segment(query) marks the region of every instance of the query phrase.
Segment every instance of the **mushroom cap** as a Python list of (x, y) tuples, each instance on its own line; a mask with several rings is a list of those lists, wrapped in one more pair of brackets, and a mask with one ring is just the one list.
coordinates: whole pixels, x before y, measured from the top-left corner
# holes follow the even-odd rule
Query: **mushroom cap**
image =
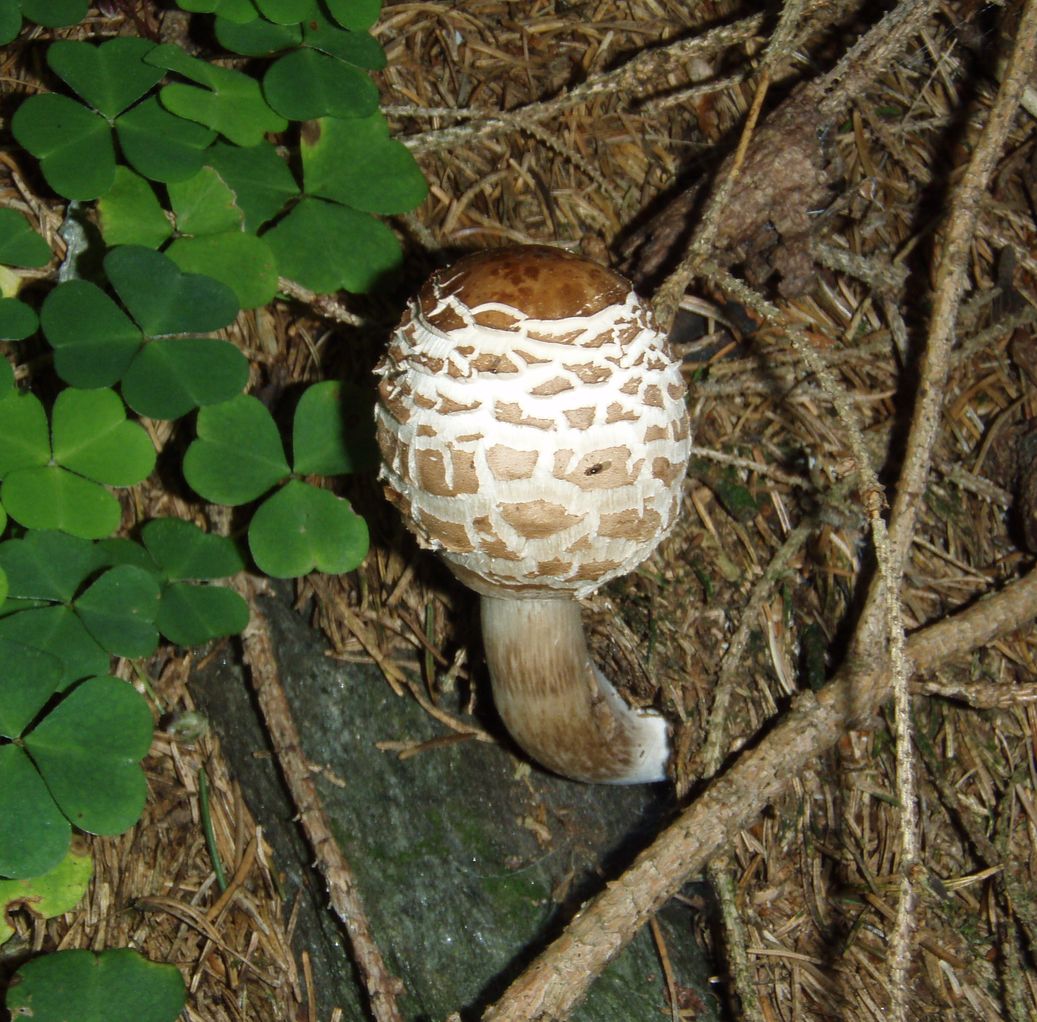
[(492, 596), (585, 596), (609, 580), (630, 571), (648, 557), (676, 520), (691, 441), (683, 378), (648, 307), (621, 275), (592, 262), (546, 246), (522, 246), (477, 253), (433, 274), (408, 307), (376, 371), (381, 378), (376, 419), (386, 493), (423, 545), (440, 551), (455, 574), (476, 591)]

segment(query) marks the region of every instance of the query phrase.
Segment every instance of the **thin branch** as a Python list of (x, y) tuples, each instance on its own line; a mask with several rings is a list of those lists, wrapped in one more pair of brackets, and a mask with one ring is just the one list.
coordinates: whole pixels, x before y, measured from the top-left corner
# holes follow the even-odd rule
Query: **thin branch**
[(745, 1022), (765, 1022), (755, 985), (755, 975), (749, 960), (745, 929), (737, 905), (737, 889), (729, 865), (718, 858), (708, 864), (707, 874), (719, 906), (731, 988), (729, 1002), (735, 1017)]
[(700, 263), (710, 249), (717, 235), (721, 217), (727, 206), (741, 172), (770, 84), (773, 71), (786, 58), (793, 47), (802, 12), (804, 0), (785, 0), (777, 25), (764, 52), (754, 96), (734, 156), (720, 185), (712, 192), (710, 202), (681, 262), (660, 286), (653, 301), (653, 309), (663, 330), (669, 332), (687, 286), (696, 274)]
[(347, 931), (356, 965), (368, 997), (372, 1015), (377, 1022), (404, 1022), (396, 1001), (403, 988), (399, 979), (390, 972), (371, 933), (355, 875), (333, 835), (312, 777), (312, 768), (304, 756), (299, 735), (280, 681), (276, 657), (264, 615), (256, 603), (256, 583), (246, 579), (243, 586), (250, 605), (250, 621), (243, 635), (244, 662), (249, 669), (254, 690), (284, 778), (298, 813), (300, 823), (327, 884), (331, 905)]
[(592, 76), (572, 89), (550, 100), (536, 101), (506, 112), (492, 112), (480, 110), (462, 111), (449, 115), (473, 118), (471, 123), (450, 128), (437, 129), (401, 139), (412, 151), (421, 152), (466, 144), (474, 140), (510, 131), (548, 118), (603, 94), (633, 92), (639, 85), (657, 81), (661, 68), (680, 68), (692, 57), (709, 55), (752, 38), (764, 24), (764, 14), (756, 14), (731, 23), (718, 26), (697, 36), (679, 39), (663, 46), (647, 49), (616, 69)]

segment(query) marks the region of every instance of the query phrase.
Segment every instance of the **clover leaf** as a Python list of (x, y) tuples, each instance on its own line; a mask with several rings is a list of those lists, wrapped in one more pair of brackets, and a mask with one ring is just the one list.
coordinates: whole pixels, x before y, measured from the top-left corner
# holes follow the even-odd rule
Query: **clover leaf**
[(200, 409), (197, 421), (198, 438), (188, 447), (183, 464), (184, 475), (190, 485), (207, 500), (231, 506), (247, 503), (262, 495), (289, 475), (290, 467), (285, 456), (279, 431), (270, 413), (257, 398), (249, 395), (240, 395), (232, 400)]
[(388, 274), (399, 269), (403, 255), (397, 237), (385, 224), (370, 215), (339, 204), (306, 196), (287, 215), (263, 235), (275, 255), (281, 274), (318, 293), (332, 293), (341, 289), (356, 293), (369, 292)]
[(355, 31), (361, 31), (370, 28), (378, 18), (381, 8), (381, 0), (325, 0), (325, 5), (332, 17), (343, 27)]
[(149, 248), (158, 248), (173, 234), (173, 228), (153, 190), (144, 178), (128, 168), (120, 166), (116, 170), (113, 186), (98, 201), (99, 223), (103, 238), (109, 246), (139, 245)]
[(30, 227), (24, 216), (11, 208), (0, 209), (0, 340), (21, 340), (35, 332), (38, 322), (35, 311), (15, 297), (22, 284), (22, 277), (5, 267), (33, 268), (45, 265), (51, 259), (51, 251), (45, 240)]
[(147, 788), (139, 763), (151, 744), (152, 718), (146, 702), (130, 685), (110, 677), (96, 677), (83, 682), (47, 710), (63, 669), (57, 656), (8, 640), (0, 640), (2, 683), (0, 687), (0, 736), (9, 740), (0, 746), (0, 810), (6, 824), (0, 832), (0, 874), (15, 879), (37, 876), (55, 867), (67, 852), (71, 824), (94, 833), (117, 834), (135, 823), (143, 806)]
[(54, 190), (67, 198), (90, 200), (106, 192), (113, 183), (116, 164), (112, 129), (116, 132), (125, 157), (139, 172), (164, 183), (192, 175), (201, 164), (200, 152), (214, 139), (214, 133), (165, 112), (153, 97), (138, 102), (163, 76), (162, 68), (142, 62), (155, 45), (136, 37), (119, 37), (97, 46), (82, 40), (59, 40), (48, 49), (48, 63), (88, 105), (57, 94), (34, 95), (20, 105), (12, 120), (12, 132), (23, 147), (40, 159), (43, 175)]
[(214, 25), (215, 35), (220, 44), (232, 52), (247, 56), (265, 56), (298, 45), (302, 40), (302, 28), (298, 23), (290, 24), (277, 24), (264, 18), (258, 18), (246, 24), (239, 24), (222, 17), (216, 17)]
[[(290, 120), (306, 120), (327, 115), (347, 118), (368, 116), (378, 108), (378, 91), (365, 70), (379, 70), (385, 66), (384, 51), (374, 38), (363, 32), (353, 32), (331, 23), (316, 8), (302, 20), (301, 45), (295, 43), (269, 67), (263, 78), (263, 92), (272, 108)], [(224, 33), (229, 42), (240, 41), (250, 50), (274, 43), (274, 33), (257, 27), (258, 23)]]
[(158, 644), (154, 625), (159, 603), (159, 581), (154, 570), (129, 563), (114, 563), (106, 546), (47, 530), (30, 530), (24, 537), (0, 543), (0, 566), (8, 573), (10, 589), (5, 607), (9, 615), (0, 618), (0, 637), (15, 637), (29, 645), (55, 651), (64, 662), (66, 671), (58, 685), (62, 689), (72, 681), (107, 670), (109, 655), (130, 656), (150, 655)]
[(243, 232), (244, 214), (236, 202), (234, 193), (215, 169), (209, 165), (183, 183), (168, 186), (178, 237), (167, 250), (168, 255), (183, 271), (207, 275), (232, 287), (242, 308), (252, 308), (267, 304), (273, 297), (277, 289), (278, 275), (274, 256), (266, 242), (252, 234)]
[(75, 24), (82, 20), (88, 11), (89, 0), (20, 0), (4, 0), (0, 5), (0, 45), (5, 45), (16, 38), (21, 28), (21, 15), (45, 27), (63, 27)]
[(203, 275), (183, 272), (168, 256), (136, 245), (116, 247), (105, 257), (104, 268), (126, 311), (97, 286), (81, 279), (63, 282), (49, 294), (40, 313), (44, 333), (55, 351), (55, 367), (63, 379), (79, 387), (109, 386), (121, 379), (125, 401), (140, 414), (155, 418), (175, 418), (200, 405), (224, 401), (243, 387), (248, 376), (248, 360), (232, 343), (223, 340), (181, 336), (217, 330), (230, 322), (239, 311), (234, 293), (224, 284)]
[(89, 106), (103, 117), (111, 120), (150, 90), (162, 77), (161, 70), (144, 63), (142, 59), (154, 46), (148, 40), (135, 37), (118, 37), (98, 46), (79, 41), (61, 40), (52, 43), (47, 52), (47, 63)]
[(232, 575), (244, 569), (244, 562), (235, 544), (227, 538), (206, 533), (191, 523), (176, 518), (164, 518), (148, 522), (142, 530), (140, 539), (164, 578), (156, 624), (165, 637), (178, 645), (190, 646), (242, 631), (249, 621), (248, 603), (237, 593), (223, 586), (190, 584), (192, 580), (208, 580)]
[(268, 575), (278, 578), (298, 577), (314, 570), (330, 573), (341, 573), (353, 570), (361, 563), (369, 548), (369, 536), (366, 521), (353, 512), (348, 502), (328, 491), (293, 479), (260, 506), (253, 517), (249, 530), (250, 548), (257, 565)]
[(278, 280), (275, 260), (267, 244), (253, 234), (244, 232), (244, 212), (237, 203), (235, 194), (213, 167), (207, 165), (186, 181), (168, 185), (171, 213), (164, 211), (153, 189), (144, 178), (125, 167), (117, 167), (114, 186), (98, 200), (102, 236), (109, 245), (138, 245), (157, 250), (175, 234), (176, 238), (164, 253), (185, 272), (205, 275), (222, 282), (233, 290), (242, 309), (266, 305), (275, 295)]
[(6, 1005), (13, 1017), (31, 1016), (35, 1022), (63, 1022), (73, 1018), (80, 1022), (174, 1022), (187, 1001), (184, 982), (176, 966), (149, 961), (131, 948), (108, 949), (100, 954), (80, 949), (65, 950), (35, 958), (20, 967), (7, 990)]
[(59, 394), (54, 404), (49, 432), (43, 405), (33, 394), (9, 395), (0, 401), (0, 499), (9, 515), (27, 528), (62, 530), (84, 538), (97, 538), (116, 530), (121, 514), (119, 502), (104, 486), (130, 486), (148, 477), (155, 463), (155, 449), (141, 426), (127, 421), (121, 399), (111, 390), (82, 391), (69, 388)]
[[(367, 524), (354, 513), (347, 500), (293, 477), (276, 425), (270, 412), (254, 397), (243, 395), (225, 403), (200, 410), (198, 417), (198, 438), (188, 447), (182, 468), (189, 485), (207, 500), (234, 505), (245, 504), (279, 487), (253, 515), (248, 534), (250, 549), (259, 569), (275, 577), (294, 577), (314, 569), (338, 572), (350, 571), (360, 563), (368, 550)], [(343, 412), (329, 407), (327, 384), (322, 386), (312, 398), (305, 394), (296, 413), (296, 473), (313, 468), (343, 468), (348, 460), (339, 444), (326, 445), (319, 437), (321, 424), (334, 432), (342, 432)]]
[(160, 93), (161, 103), (173, 114), (197, 122), (222, 134), (230, 141), (243, 146), (252, 146), (262, 141), (266, 133), (284, 131), (288, 122), (269, 108), (256, 81), (242, 72), (219, 66), (191, 56), (175, 45), (164, 44), (155, 47), (146, 57), (147, 63), (173, 72), (197, 84), (174, 83), (164, 86)]
[(4, 680), (0, 697), (0, 737), (11, 739), (17, 738), (40, 711), (57, 688), (62, 669), (60, 659), (49, 653), (11, 640), (0, 640), (0, 655), (3, 661), (2, 675)]
[(265, 141), (254, 147), (236, 147), (218, 141), (207, 153), (207, 160), (234, 191), (237, 203), (245, 215), (245, 230), (254, 231), (278, 214), (289, 200), (298, 194), (299, 188), (288, 166), (270, 143)]
[(22, 739), (59, 809), (75, 826), (90, 833), (111, 835), (123, 832), (137, 821), (146, 799), (146, 782), (139, 763), (150, 747), (153, 725), (150, 711), (144, 698), (130, 685), (111, 676), (86, 680), (74, 689)]
[(346, 120), (328, 116), (307, 127), (300, 140), (305, 190), (308, 194), (332, 200), (365, 212), (388, 214), (403, 212), (420, 204), (428, 194), (427, 182), (409, 150), (401, 143), (390, 138), (388, 126), (380, 111), (367, 116)]
[(145, 99), (119, 117), (115, 124), (117, 136), (125, 158), (138, 171), (147, 178), (164, 183), (174, 183), (191, 177), (203, 164), (206, 150), (216, 137), (216, 132), (204, 126), (172, 114), (163, 107), (157, 97), (152, 96)]
[(23, 879), (0, 879), (0, 946), (15, 933), (8, 921), (9, 912), (22, 907), (38, 919), (49, 919), (71, 911), (82, 899), (89, 885), (93, 871), (93, 860), (87, 848), (73, 846), (56, 866), (37, 876)]
[(263, 93), (271, 108), (290, 120), (305, 120), (326, 115), (342, 117), (361, 117), (375, 110), (378, 103), (378, 91), (368, 75), (357, 67), (314, 49), (302, 47), (292, 50), (277, 60), (266, 73), (263, 80)]
[(67, 851), (72, 829), (52, 799), (43, 780), (25, 751), (17, 744), (0, 744), (0, 815), (6, 823), (0, 834), (0, 875), (15, 879), (34, 877), (55, 867)]
[(330, 380), (312, 385), (304, 392), (296, 408), (293, 424), (293, 470), (300, 475), (331, 475), (355, 473), (374, 469), (379, 463), (379, 455), (374, 433), (373, 394), (355, 384)]
[(44, 239), (31, 228), (25, 217), (14, 209), (4, 208), (0, 210), (0, 263), (10, 266), (25, 267), (39, 267), (47, 264), (51, 257), (51, 251)]
[(370, 214), (400, 212), (419, 204), (428, 192), (425, 179), (407, 149), (389, 138), (384, 118), (377, 112), (368, 117), (344, 119), (328, 117), (306, 123), (300, 140), (305, 197), (265, 234), (282, 274), (319, 293), (341, 290), (367, 292), (398, 267), (402, 258), (399, 243), (390, 228)]
[(0, 543), (0, 569), (4, 570), (9, 580), (8, 598), (4, 606), (5, 616), (0, 617), (0, 639), (13, 640), (56, 655), (61, 662), (62, 672), (56, 687), (61, 692), (77, 681), (107, 672), (111, 656), (87, 630), (76, 610), (74, 600), (88, 579), (104, 569), (105, 561), (98, 544), (60, 532), (30, 530), (24, 537)]
[(157, 647), (158, 637), (155, 623), (158, 612), (160, 595), (158, 582), (151, 573), (133, 565), (115, 565), (99, 576), (75, 602), (76, 613), (86, 629), (103, 648), (123, 657), (141, 657), (150, 655)]
[(274, 23), (281, 24), (296, 24), (305, 18), (313, 16), (316, 12), (316, 5), (313, 0), (252, 0), (263, 17)]
[(387, 64), (385, 52), (378, 41), (363, 29), (357, 29), (330, 21), (318, 10), (313, 16), (304, 20), (303, 27), (305, 44), (339, 59), (369, 70), (382, 70)]

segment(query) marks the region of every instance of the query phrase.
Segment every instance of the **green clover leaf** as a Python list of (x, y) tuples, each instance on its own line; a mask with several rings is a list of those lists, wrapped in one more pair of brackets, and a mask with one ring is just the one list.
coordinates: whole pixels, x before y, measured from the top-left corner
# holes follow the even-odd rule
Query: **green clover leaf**
[(186, 994), (183, 980), (176, 966), (151, 962), (132, 949), (110, 949), (99, 954), (80, 949), (66, 950), (38, 957), (22, 965), (8, 989), (6, 1004), (13, 1017), (31, 1016), (35, 1022), (63, 1022), (72, 1018), (80, 1022), (174, 1022), (184, 1007)]
[(61, 812), (77, 827), (90, 833), (111, 835), (121, 833), (136, 823), (146, 799), (146, 782), (139, 763), (150, 747), (153, 725), (149, 706), (130, 684), (111, 677), (89, 678), (73, 690), (24, 738), (24, 743)]
[(0, 817), (5, 821), (0, 833), (0, 875), (14, 879), (23, 879), (37, 876), (55, 867), (64, 856), (68, 848), (71, 832), (69, 823), (56, 806), (32, 761), (19, 744), (0, 745)]
[(268, 575), (278, 578), (298, 577), (314, 570), (330, 573), (340, 573), (353, 570), (361, 563), (369, 547), (367, 523), (353, 511), (348, 501), (328, 491), (293, 479), (261, 505), (253, 517), (249, 530), (249, 545), (258, 567)]
[(183, 471), (190, 486), (208, 501), (233, 506), (246, 503), (265, 493), (290, 473), (278, 429), (270, 413), (258, 399), (249, 395), (240, 395), (232, 400), (200, 409), (197, 423), (198, 438), (189, 446), (184, 458)]
[(48, 49), (48, 63), (85, 100), (87, 107), (61, 95), (48, 94), (29, 98), (16, 110), (11, 128), (21, 145), (40, 159), (42, 172), (53, 189), (67, 198), (88, 200), (106, 193), (113, 183), (115, 172), (114, 128), (127, 161), (143, 175), (162, 182), (175, 182), (195, 174), (202, 164), (202, 152), (216, 136), (213, 130), (168, 112), (154, 96), (140, 99), (163, 78), (163, 67), (145, 60), (156, 48), (152, 42), (133, 37), (118, 37), (98, 46), (82, 40), (58, 40)]
[(150, 90), (162, 77), (162, 70), (143, 62), (143, 58), (154, 48), (154, 44), (145, 39), (129, 36), (115, 38), (97, 46), (80, 40), (59, 40), (51, 44), (47, 52), (47, 63), (90, 107), (110, 121)]
[[(98, 286), (78, 279), (58, 285), (44, 301), (41, 317), (44, 332), (55, 351), (55, 366), (64, 380), (80, 387), (108, 386), (122, 379), (124, 399), (137, 413), (154, 418), (176, 418), (199, 405), (226, 400), (241, 390), (248, 378), (248, 360), (231, 342), (179, 335), (213, 331), (226, 325), (237, 315), (238, 303), (230, 287), (205, 275), (182, 271), (170, 257), (134, 244), (112, 249), (105, 258), (104, 267), (129, 316)], [(0, 442), (0, 475), (2, 471), (2, 446)]]
[(244, 73), (215, 65), (189, 55), (177, 46), (167, 44), (158, 46), (146, 56), (147, 61), (155, 66), (169, 70), (197, 84), (191, 85), (176, 83), (165, 86), (160, 93), (161, 103), (173, 114), (197, 122), (222, 134), (231, 142), (244, 146), (253, 146), (261, 142), (267, 132), (281, 132), (287, 127), (287, 121), (270, 109), (263, 97), (257, 82)]
[(37, 876), (14, 880), (0, 880), (0, 946), (15, 933), (7, 921), (7, 914), (12, 908), (23, 907), (38, 919), (50, 919), (73, 910), (85, 894), (93, 874), (93, 859), (86, 848), (72, 847), (55, 867)]
[(117, 499), (103, 485), (126, 486), (142, 481), (152, 470), (155, 459), (154, 446), (139, 425), (125, 421), (125, 410), (120, 398), (109, 390), (81, 391), (69, 388), (58, 394), (52, 415), (52, 443), (46, 443), (43, 407), (33, 394), (9, 396), (0, 401), (0, 425), (15, 423), (15, 431), (0, 435), (0, 500), (12, 518), (29, 528), (59, 529), (84, 538), (98, 538), (117, 529), (121, 512)]
[(368, 214), (331, 202), (306, 196), (287, 215), (263, 235), (274, 254), (281, 274), (318, 293), (332, 293), (341, 289), (362, 294), (374, 288), (384, 276), (397, 270), (402, 263), (402, 253), (396, 236), (385, 224)]
[(305, 189), (308, 194), (332, 200), (365, 212), (388, 214), (404, 212), (420, 204), (428, 194), (427, 182), (409, 150), (401, 143), (390, 138), (388, 126), (380, 111), (367, 116), (346, 121), (330, 116), (307, 126), (300, 140)]

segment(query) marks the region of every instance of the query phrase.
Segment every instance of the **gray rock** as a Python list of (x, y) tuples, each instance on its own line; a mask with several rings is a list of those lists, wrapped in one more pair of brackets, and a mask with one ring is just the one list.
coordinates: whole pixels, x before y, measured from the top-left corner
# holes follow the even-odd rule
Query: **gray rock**
[[(407, 988), (401, 1004), (408, 1019), (440, 1020), (456, 1009), (473, 1020), (562, 928), (573, 912), (634, 856), (672, 809), (665, 786), (619, 788), (579, 785), (534, 770), (523, 777), (507, 748), (471, 741), (425, 751), (405, 761), (374, 747), (379, 740), (423, 741), (444, 732), (412, 699), (396, 697), (375, 668), (334, 662), (325, 656), (321, 637), (282, 601), (265, 601), (282, 675), (308, 758), (345, 781), (345, 788), (320, 780), (320, 791), (339, 842), (357, 874), (371, 926), (388, 963)], [(286, 876), (286, 900), (303, 895), (296, 938), (312, 957), (322, 1018), (339, 1005), (348, 1019), (366, 1019), (344, 937), (331, 912), (272, 759), (254, 755), (269, 748), (240, 667), (224, 661), (196, 674), (192, 689), (220, 736), (227, 756)], [(651, 936), (644, 931), (599, 980), (573, 1017), (584, 1022), (654, 1022), (669, 1013), (662, 970)], [(705, 1002), (699, 1019), (715, 1019), (715, 1004), (706, 986), (710, 969), (694, 939), (692, 910), (674, 901), (660, 916), (677, 983), (691, 1003)]]

